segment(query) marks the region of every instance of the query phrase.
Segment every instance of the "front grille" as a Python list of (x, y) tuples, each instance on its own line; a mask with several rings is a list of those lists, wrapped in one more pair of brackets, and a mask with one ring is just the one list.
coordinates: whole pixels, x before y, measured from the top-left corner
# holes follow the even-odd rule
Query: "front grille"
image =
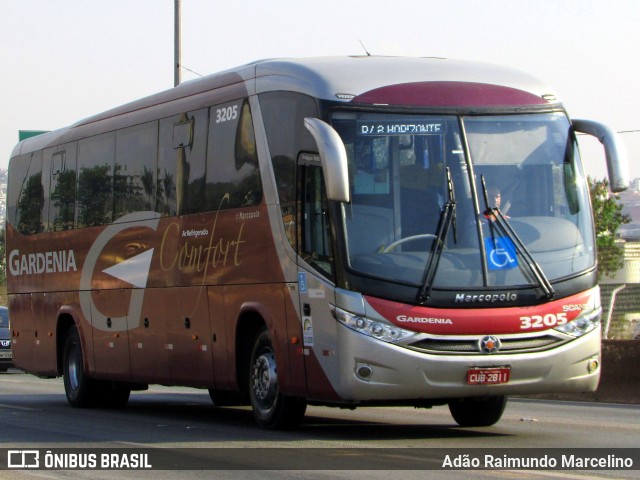
[[(480, 352), (478, 346), (478, 341), (480, 337), (464, 339), (457, 338), (455, 339), (431, 338), (425, 339), (406, 346), (409, 348), (427, 353), (444, 354), (466, 354), (487, 355)], [(567, 340), (548, 335), (547, 336), (520, 338), (509, 338), (499, 337), (501, 342), (501, 347), (498, 353), (504, 354), (515, 353), (522, 353), (538, 351), (554, 348), (566, 342)]]

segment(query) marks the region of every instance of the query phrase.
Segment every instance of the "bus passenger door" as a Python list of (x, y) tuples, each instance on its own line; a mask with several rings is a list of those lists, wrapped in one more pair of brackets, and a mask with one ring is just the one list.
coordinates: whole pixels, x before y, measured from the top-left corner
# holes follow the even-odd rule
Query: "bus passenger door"
[(322, 167), (313, 164), (316, 157), (311, 157), (299, 167), (299, 178), (302, 195), (299, 229), (299, 254), (298, 283), (308, 394), (309, 398), (328, 399), (337, 398), (332, 383), (338, 380), (339, 360), (336, 354), (337, 325), (333, 317), (331, 308), (335, 295), (335, 287), (332, 281), (335, 273), (328, 204), (326, 196)]

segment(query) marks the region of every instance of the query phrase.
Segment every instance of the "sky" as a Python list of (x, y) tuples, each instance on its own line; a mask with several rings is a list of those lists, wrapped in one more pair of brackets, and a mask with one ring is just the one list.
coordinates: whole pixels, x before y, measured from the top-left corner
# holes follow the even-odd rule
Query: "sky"
[[(602, 121), (620, 133), (628, 152), (631, 178), (640, 177), (640, 70), (640, 1), (634, 0), (255, 0), (181, 0), (183, 81), (266, 58), (365, 54), (364, 47), (372, 55), (432, 56), (489, 62), (514, 67), (539, 77), (559, 95), (571, 117)], [(20, 130), (53, 130), (124, 103), (173, 87), (174, 0), (0, 0), (0, 168), (6, 168)], [(598, 179), (607, 175), (602, 150), (596, 140), (581, 136), (580, 143), (587, 173)]]

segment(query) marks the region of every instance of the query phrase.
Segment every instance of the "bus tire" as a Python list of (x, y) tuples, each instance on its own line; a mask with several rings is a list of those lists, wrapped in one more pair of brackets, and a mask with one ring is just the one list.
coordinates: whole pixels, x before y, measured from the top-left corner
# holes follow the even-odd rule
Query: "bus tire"
[(493, 425), (499, 421), (505, 408), (507, 401), (507, 396), (496, 396), (492, 397), (462, 398), (449, 402), (449, 409), (455, 421), (462, 427), (484, 427)]
[(255, 341), (250, 358), (249, 379), (249, 393), (251, 405), (256, 422), (262, 427), (272, 429), (286, 429), (295, 427), (303, 420), (307, 405), (305, 399), (283, 395), (278, 387), (277, 369), (274, 351), (268, 331), (265, 329), (260, 332)]
[(94, 381), (88, 377), (84, 369), (83, 354), (79, 335), (76, 327), (72, 327), (69, 331), (65, 340), (63, 355), (63, 374), (65, 391), (68, 401), (72, 406), (82, 408), (91, 407), (95, 405), (96, 401), (96, 386)]

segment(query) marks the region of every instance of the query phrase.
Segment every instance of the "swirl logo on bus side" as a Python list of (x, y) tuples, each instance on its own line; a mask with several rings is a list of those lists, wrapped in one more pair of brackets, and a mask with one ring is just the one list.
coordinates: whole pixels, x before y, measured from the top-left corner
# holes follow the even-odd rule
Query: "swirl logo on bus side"
[[(107, 268), (102, 272), (136, 287), (132, 289), (129, 308), (126, 316), (118, 317), (109, 316), (111, 326), (106, 328), (107, 316), (100, 312), (92, 298), (92, 283), (95, 267), (106, 245), (115, 237), (128, 228), (146, 227), (156, 233), (159, 229), (160, 218), (148, 219), (157, 213), (145, 211), (131, 213), (120, 218), (103, 230), (93, 243), (88, 253), (83, 266), (80, 281), (80, 305), (83, 314), (96, 329), (115, 332), (134, 329), (139, 326), (143, 307), (144, 295), (148, 280), (155, 248), (149, 248), (141, 253)], [(158, 252), (159, 266), (162, 271), (187, 271), (200, 274), (202, 288), (206, 285), (208, 275), (211, 271), (221, 267), (237, 267), (241, 265), (241, 248), (246, 242), (244, 235), (245, 219), (237, 217), (242, 222), (231, 240), (217, 234), (218, 219), (224, 203), (230, 201), (227, 193), (222, 199), (211, 227), (200, 229), (183, 229), (179, 223), (173, 222), (164, 227)], [(183, 239), (176, 250), (171, 246), (175, 237)], [(260, 211), (245, 214), (251, 219), (260, 218)]]
[(148, 220), (149, 216), (156, 213), (143, 211), (131, 213), (120, 218), (105, 228), (95, 240), (88, 253), (82, 270), (80, 282), (80, 304), (83, 315), (92, 324), (94, 328), (116, 332), (136, 328), (140, 321), (146, 284), (148, 279), (150, 263), (153, 253), (153, 249), (148, 250), (119, 264), (104, 271), (111, 275), (122, 279), (139, 288), (132, 289), (129, 307), (127, 316), (119, 317), (111, 317), (111, 328), (104, 327), (107, 317), (101, 313), (95, 305), (92, 298), (92, 280), (94, 269), (100, 255), (108, 242), (118, 234), (133, 226), (137, 227), (144, 226), (154, 231), (158, 228), (159, 218)]

